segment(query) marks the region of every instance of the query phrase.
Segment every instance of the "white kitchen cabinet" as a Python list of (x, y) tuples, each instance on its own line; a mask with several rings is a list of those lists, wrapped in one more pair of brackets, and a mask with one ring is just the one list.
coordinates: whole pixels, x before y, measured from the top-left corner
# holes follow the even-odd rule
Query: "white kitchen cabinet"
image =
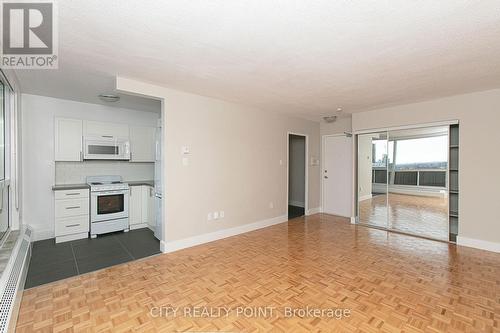
[(57, 117), (55, 119), (55, 161), (82, 161), (82, 141), (83, 121), (78, 119), (61, 118)]
[(148, 186), (149, 190), (148, 189), (149, 199), (148, 205), (149, 215), (148, 224), (150, 229), (154, 231), (156, 227), (156, 220), (155, 199), (155, 194), (154, 187), (150, 186)]
[(131, 162), (155, 162), (155, 133), (156, 129), (155, 127), (141, 126), (130, 126), (130, 136)]
[(130, 229), (135, 229), (147, 227), (154, 226), (155, 222), (154, 207), (154, 192), (153, 187), (146, 185), (142, 185), (138, 186), (130, 186), (129, 219)]
[(130, 229), (134, 229), (138, 228), (143, 224), (142, 209), (143, 203), (142, 186), (130, 186), (129, 205), (129, 221)]
[(110, 137), (129, 138), (129, 125), (111, 122), (90, 121), (86, 120), (83, 125), (84, 125), (84, 135), (92, 137)]
[(74, 240), (88, 237), (90, 224), (89, 203), (89, 189), (78, 189), (74, 190), (59, 190), (55, 192), (55, 233), (56, 243)]
[(143, 211), (142, 215), (144, 223), (150, 226), (154, 225), (153, 220), (154, 222), (154, 213), (152, 210), (153, 205), (154, 201), (154, 190), (152, 186), (142, 186), (143, 204)]

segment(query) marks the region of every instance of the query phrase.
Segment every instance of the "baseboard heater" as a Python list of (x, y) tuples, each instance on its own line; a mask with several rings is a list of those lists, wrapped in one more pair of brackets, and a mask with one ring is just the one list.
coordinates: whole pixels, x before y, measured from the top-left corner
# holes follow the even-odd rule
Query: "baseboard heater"
[(2, 275), (0, 282), (0, 333), (15, 331), (19, 309), (30, 260), (31, 256), (31, 242), (32, 230), (25, 227), (19, 235), (10, 259)]

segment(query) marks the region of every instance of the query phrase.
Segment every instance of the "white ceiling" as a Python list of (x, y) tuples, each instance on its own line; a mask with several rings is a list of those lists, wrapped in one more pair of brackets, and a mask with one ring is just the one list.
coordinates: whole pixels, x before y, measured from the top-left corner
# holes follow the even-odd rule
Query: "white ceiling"
[[(216, 0), (166, 1), (108, 0), (59, 1), (59, 70), (18, 71), (18, 76), (25, 92), (97, 103), (96, 94), (114, 89), (113, 78), (117, 75), (155, 83), (176, 89), (315, 119), (334, 112), (339, 105), (348, 113), (384, 106), (400, 104), (478, 90), (500, 87), (500, 0), (420, 0), (310, 1)], [(132, 108), (157, 109), (158, 104), (135, 98), (119, 102)]]

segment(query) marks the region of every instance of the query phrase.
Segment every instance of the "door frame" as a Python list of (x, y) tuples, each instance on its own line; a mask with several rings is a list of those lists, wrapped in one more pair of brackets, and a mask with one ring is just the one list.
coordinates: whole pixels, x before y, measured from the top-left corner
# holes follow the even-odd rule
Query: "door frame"
[(12, 141), (14, 134), (15, 134), (12, 122), (15, 114), (17, 114), (16, 104), (17, 95), (7, 76), (2, 69), (0, 72), (0, 81), (4, 86), (4, 94), (2, 102), (3, 103), (4, 121), (3, 137), (4, 143), (4, 179), (0, 181), (0, 192), (0, 200), (4, 201), (4, 196), (7, 195), (6, 206), (2, 203), (2, 209), (7, 209), (7, 220), (8, 224), (7, 229), (0, 239), (0, 247), (2, 247), (11, 231), (19, 229), (19, 225), (12, 225), (14, 210), (12, 204), (11, 182), (12, 176), (12, 162), (15, 158), (13, 154)]
[(304, 155), (305, 173), (304, 182), (305, 182), (304, 186), (305, 190), (304, 197), (304, 216), (308, 216), (309, 205), (309, 201), (308, 197), (309, 191), (309, 170), (308, 166), (309, 166), (308, 160), (309, 152), (309, 136), (306, 134), (288, 131), (286, 138), (287, 153), (286, 158), (286, 207), (286, 216), (288, 220), (289, 191), (289, 173), (290, 165), (289, 161), (290, 153), (290, 148), (289, 144), (291, 135), (300, 136), (305, 137), (305, 151)]
[[(339, 134), (341, 133), (337, 134), (330, 134), (322, 135), (321, 138), (321, 152), (320, 175), (320, 200), (321, 204), (320, 211), (323, 214), (325, 205), (324, 204), (325, 197), (324, 192), (324, 183), (323, 179), (324, 175), (325, 160), (326, 156), (325, 150), (326, 144), (326, 139), (329, 137), (345, 137), (346, 135), (345, 133)], [(350, 218), (352, 223), (353, 218), (352, 216), (347, 217)], [(352, 137), (354, 143), (354, 134)], [(351, 216), (352, 214), (352, 206), (351, 208)], [(354, 158), (352, 162), (354, 163)], [(351, 148), (352, 150), (352, 145)]]
[[(446, 243), (454, 243), (450, 241), (419, 234), (395, 229), (388, 226), (385, 227), (359, 222), (359, 205), (358, 180), (358, 169), (359, 141), (358, 139), (359, 135), (382, 132), (386, 132), (389, 139), (389, 131), (415, 129), (434, 127), (448, 127), (448, 160), (446, 177), (449, 182), (449, 163), (450, 159), (449, 152), (449, 146), (450, 126), (461, 123), (457, 120), (450, 120), (448, 121), (444, 121), (418, 124), (412, 125), (396, 126), (376, 129), (353, 131), (353, 143), (355, 146), (355, 152), (353, 157), (355, 174), (353, 180), (353, 186), (354, 190), (353, 195), (353, 212), (355, 216), (351, 219), (351, 223), (370, 228), (382, 230), (389, 232), (412, 236)], [(448, 213), (447, 218), (448, 218), (447, 222), (448, 236), (450, 232), (449, 217), (449, 203), (447, 209)], [(387, 199), (387, 222), (389, 223), (389, 204)], [(447, 184), (447, 195), (449, 200), (449, 184)], [(389, 193), (389, 184), (387, 184), (387, 190), (386, 197)]]

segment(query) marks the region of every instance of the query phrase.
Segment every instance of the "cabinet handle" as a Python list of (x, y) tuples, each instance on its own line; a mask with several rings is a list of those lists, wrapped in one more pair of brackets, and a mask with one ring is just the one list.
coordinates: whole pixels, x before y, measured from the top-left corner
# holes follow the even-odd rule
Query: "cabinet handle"
[(67, 227), (75, 227), (81, 225), (79, 224), (74, 224), (70, 225), (65, 226)]
[(72, 206), (70, 207), (66, 207), (66, 209), (69, 209), (67, 210), (72, 209), (77, 209), (82, 207), (78, 206)]
[(113, 138), (113, 136), (111, 135), (102, 135), (102, 137), (107, 138)]
[(67, 196), (79, 195), (81, 193), (78, 192), (74, 192), (76, 193), (66, 193)]
[(80, 160), (82, 163), (83, 159), (83, 151), (80, 151)]

